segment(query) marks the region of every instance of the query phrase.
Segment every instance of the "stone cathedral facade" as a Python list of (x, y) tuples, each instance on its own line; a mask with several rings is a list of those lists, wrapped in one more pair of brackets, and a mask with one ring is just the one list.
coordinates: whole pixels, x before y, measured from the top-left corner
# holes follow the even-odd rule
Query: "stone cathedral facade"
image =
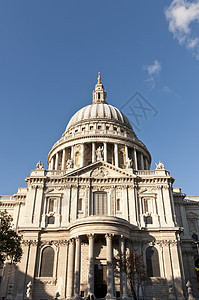
[(129, 283), (124, 272), (117, 274), (113, 264), (113, 257), (120, 253), (133, 250), (142, 256), (144, 263), (147, 267), (150, 282), (143, 284), (139, 299), (169, 299), (169, 292), (176, 299), (187, 299), (186, 282), (190, 280), (195, 296), (199, 296), (198, 287), (197, 268), (199, 264), (198, 250), (199, 216), (199, 197), (189, 197), (173, 186), (174, 179), (159, 161), (155, 170), (150, 170), (151, 156), (145, 145), (139, 140), (127, 118), (118, 109), (106, 103), (106, 95), (99, 73), (98, 81), (93, 92), (93, 99), (92, 103), (80, 109), (70, 120), (60, 140), (56, 142), (50, 151), (47, 158), (49, 169), (45, 170), (40, 162), (26, 179), (27, 187), (18, 189), (17, 193), (12, 196), (0, 196), (0, 209), (8, 211), (13, 217), (16, 230), (23, 235), (23, 254), (21, 262), (14, 267), (8, 262), (1, 270), (0, 299), (32, 299), (36, 300), (80, 298), (90, 295), (96, 298), (117, 299), (132, 299)]

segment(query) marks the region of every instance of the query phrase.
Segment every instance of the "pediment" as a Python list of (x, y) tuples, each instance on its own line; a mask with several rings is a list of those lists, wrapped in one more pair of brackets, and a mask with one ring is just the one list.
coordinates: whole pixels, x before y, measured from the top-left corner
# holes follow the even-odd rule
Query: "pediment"
[(104, 162), (96, 162), (82, 168), (72, 171), (64, 176), (65, 177), (72, 177), (76, 176), (81, 177), (87, 177), (96, 178), (96, 177), (100, 178), (119, 177), (119, 178), (124, 177), (137, 177), (133, 174), (130, 174), (130, 173), (118, 167), (116, 167), (108, 163)]
[(45, 192), (45, 196), (48, 197), (54, 197), (52, 196), (56, 197), (60, 197), (62, 193), (61, 190), (61, 188), (57, 189), (58, 188), (53, 189), (55, 188), (48, 188)]
[(140, 188), (138, 192), (139, 196), (142, 197), (154, 197), (158, 194), (154, 191), (154, 188), (148, 187), (149, 188), (144, 187), (142, 188)]

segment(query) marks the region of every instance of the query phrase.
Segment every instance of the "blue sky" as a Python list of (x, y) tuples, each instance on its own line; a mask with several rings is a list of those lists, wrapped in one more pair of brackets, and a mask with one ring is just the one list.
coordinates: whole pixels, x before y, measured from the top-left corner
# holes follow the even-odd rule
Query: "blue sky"
[(198, 173), (199, 167), (198, 151), (199, 147), (199, 124), (198, 120), (199, 102), (199, 1), (173, 0), (175, 1), (146, 0), (72, 1), (60, 0), (26, 1), (28, 0), (12, 1), (0, 1), (0, 94), (1, 112), (0, 125), (1, 147), (0, 164), (1, 168), (0, 177), (0, 195), (17, 193), (17, 187), (26, 186), (25, 179), (40, 159), (47, 166), (47, 155), (53, 145), (61, 136), (70, 118), (77, 110), (91, 102), (98, 71), (101, 71), (102, 81), (108, 94), (107, 102), (119, 108), (137, 91), (152, 105), (157, 112), (155, 116), (148, 110), (146, 119), (142, 113), (137, 125), (136, 120), (130, 119), (136, 126), (135, 132), (148, 148), (152, 156), (152, 170), (160, 159), (176, 180), (174, 186), (182, 187), (182, 191), (190, 195), (199, 195)]

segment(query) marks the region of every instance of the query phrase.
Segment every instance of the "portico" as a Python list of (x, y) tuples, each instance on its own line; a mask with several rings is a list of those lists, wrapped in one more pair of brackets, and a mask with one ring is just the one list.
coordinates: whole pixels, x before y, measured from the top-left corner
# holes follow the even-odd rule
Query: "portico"
[[(66, 292), (67, 298), (90, 295), (98, 298), (99, 295), (107, 299), (115, 299), (117, 290), (117, 294), (121, 292), (121, 297), (123, 298), (127, 297), (127, 286), (126, 275), (122, 274), (120, 281), (116, 283), (114, 277), (113, 250), (118, 252), (124, 254), (126, 243), (125, 242), (127, 238), (122, 235), (115, 235), (110, 233), (104, 234), (91, 234), (85, 235), (81, 235), (71, 239), (69, 242), (69, 252), (67, 274), (67, 283)], [(88, 266), (88, 271), (87, 276), (81, 274), (82, 274), (81, 268), (84, 268), (85, 262)], [(82, 244), (86, 245), (87, 252), (86, 259), (82, 251)], [(102, 275), (97, 274), (102, 270)], [(83, 289), (84, 286), (88, 288)]]

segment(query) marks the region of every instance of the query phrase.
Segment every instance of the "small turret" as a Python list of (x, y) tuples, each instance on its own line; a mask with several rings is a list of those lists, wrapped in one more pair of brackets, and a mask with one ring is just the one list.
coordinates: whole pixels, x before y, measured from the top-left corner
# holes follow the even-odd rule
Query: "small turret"
[(101, 76), (99, 71), (98, 76), (98, 80), (96, 85), (95, 86), (95, 90), (93, 92), (93, 102), (92, 102), (93, 104), (100, 103), (107, 103), (106, 100), (106, 90), (105, 92), (104, 87), (101, 82)]

